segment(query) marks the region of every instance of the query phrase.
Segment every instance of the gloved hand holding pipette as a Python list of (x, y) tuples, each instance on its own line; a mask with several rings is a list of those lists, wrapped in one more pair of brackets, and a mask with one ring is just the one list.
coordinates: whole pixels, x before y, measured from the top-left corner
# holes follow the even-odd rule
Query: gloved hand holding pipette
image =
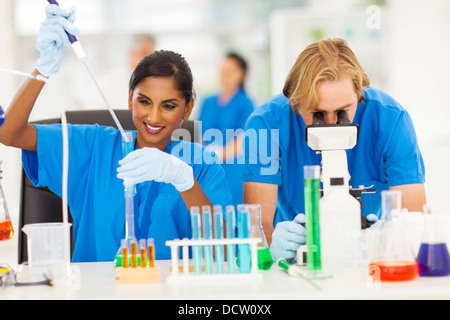
[(275, 229), (272, 235), (272, 242), (270, 248), (270, 250), (273, 260), (276, 261), (281, 258), (289, 261), (296, 257), (297, 250), (299, 246), (305, 244), (306, 240), (306, 232), (305, 228), (300, 224), (305, 223), (305, 215), (301, 213), (295, 217), (293, 221), (284, 221), (277, 224)]
[(193, 168), (178, 158), (162, 151), (156, 148), (142, 148), (129, 153), (126, 157), (119, 161), (120, 166), (117, 170), (118, 173), (117, 177), (121, 179), (132, 178), (135, 184), (136, 184), (146, 181), (153, 181), (168, 183), (172, 184), (179, 192), (187, 191), (194, 186)]
[(40, 53), (40, 56), (35, 65), (36, 69), (43, 75), (48, 77), (57, 73), (61, 65), (67, 47), (71, 44), (66, 33), (66, 31), (73, 35), (78, 35), (81, 31), (73, 24), (76, 13), (76, 8), (72, 7), (69, 11), (65, 10), (54, 4), (51, 4), (46, 7), (46, 19), (41, 24), (36, 43), (36, 47)]

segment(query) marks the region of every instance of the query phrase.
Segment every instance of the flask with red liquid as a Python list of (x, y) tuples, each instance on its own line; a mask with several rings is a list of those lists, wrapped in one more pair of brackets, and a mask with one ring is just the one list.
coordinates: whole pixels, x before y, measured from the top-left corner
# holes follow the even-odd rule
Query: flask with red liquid
[(403, 281), (412, 280), (416, 278), (419, 272), (419, 268), (415, 258), (413, 250), (406, 236), (405, 230), (402, 219), (400, 219), (401, 211), (401, 191), (395, 190), (387, 190), (381, 192), (382, 200), (382, 215), (380, 225), (378, 228), (378, 234), (372, 259), (369, 268), (370, 275), (374, 280), (383, 281)]
[(0, 241), (8, 240), (12, 238), (14, 233), (12, 225), (8, 211), (1, 183), (1, 175), (2, 171), (1, 170), (1, 166), (2, 162), (0, 160)]

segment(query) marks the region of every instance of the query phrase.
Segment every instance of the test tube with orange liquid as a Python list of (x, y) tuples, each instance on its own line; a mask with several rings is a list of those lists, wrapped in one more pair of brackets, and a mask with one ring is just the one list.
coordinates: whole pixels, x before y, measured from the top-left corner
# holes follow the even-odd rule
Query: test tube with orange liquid
[(8, 210), (1, 183), (2, 175), (1, 177), (2, 170), (1, 172), (1, 167), (2, 161), (0, 161), (0, 241), (8, 240), (12, 238), (13, 238), (14, 233)]
[(148, 263), (149, 267), (154, 267), (155, 253), (155, 249), (154, 240), (153, 238), (149, 238), (147, 241), (148, 253)]

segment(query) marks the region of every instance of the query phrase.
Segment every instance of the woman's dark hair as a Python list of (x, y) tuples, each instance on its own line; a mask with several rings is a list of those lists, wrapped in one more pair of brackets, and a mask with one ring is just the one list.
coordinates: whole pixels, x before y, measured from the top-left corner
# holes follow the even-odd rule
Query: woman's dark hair
[(227, 54), (226, 57), (227, 58), (233, 59), (237, 64), (240, 70), (241, 68), (242, 72), (243, 70), (244, 76), (240, 85), (241, 88), (244, 88), (245, 77), (246, 77), (248, 66), (246, 61), (242, 56), (237, 53), (233, 52), (231, 52)]
[(195, 99), (195, 93), (193, 87), (193, 78), (191, 70), (186, 60), (179, 54), (171, 51), (161, 50), (147, 55), (139, 62), (130, 78), (129, 85), (129, 89), (133, 92), (137, 85), (148, 77), (174, 77), (175, 84), (178, 89), (184, 96), (186, 103), (190, 103), (191, 99)]

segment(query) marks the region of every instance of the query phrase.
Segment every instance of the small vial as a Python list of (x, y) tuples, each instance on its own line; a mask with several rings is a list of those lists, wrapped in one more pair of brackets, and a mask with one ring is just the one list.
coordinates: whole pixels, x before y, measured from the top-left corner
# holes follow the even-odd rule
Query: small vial
[(122, 266), (123, 268), (127, 268), (129, 267), (128, 258), (128, 243), (127, 239), (123, 239), (122, 241), (121, 239), (122, 257)]
[(132, 240), (131, 243), (131, 266), (132, 268), (136, 268), (138, 265), (138, 256), (137, 258), (138, 251), (137, 244), (136, 240)]
[(148, 253), (148, 264), (150, 268), (154, 267), (155, 253), (155, 249), (154, 240), (153, 238), (149, 238), (147, 241)]
[(147, 266), (147, 246), (146, 239), (141, 239), (139, 240), (140, 258), (140, 265), (142, 268), (146, 268)]

